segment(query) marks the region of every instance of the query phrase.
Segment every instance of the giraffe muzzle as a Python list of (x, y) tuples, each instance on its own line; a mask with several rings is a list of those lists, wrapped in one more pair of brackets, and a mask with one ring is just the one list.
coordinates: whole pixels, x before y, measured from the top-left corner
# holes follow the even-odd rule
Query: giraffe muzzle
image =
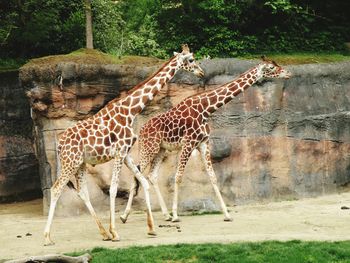
[(201, 68), (197, 68), (199, 69), (195, 70), (194, 74), (199, 77), (201, 78), (204, 77), (204, 72)]

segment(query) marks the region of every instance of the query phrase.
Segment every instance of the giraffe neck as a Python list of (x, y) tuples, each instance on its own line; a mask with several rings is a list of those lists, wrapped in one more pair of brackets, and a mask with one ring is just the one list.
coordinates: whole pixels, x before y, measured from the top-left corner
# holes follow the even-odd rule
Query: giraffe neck
[(122, 99), (116, 98), (111, 101), (102, 109), (96, 114), (95, 114), (94, 118), (107, 118), (105, 119), (120, 117), (124, 119), (131, 126), (137, 114), (138, 114), (143, 110), (147, 103), (153, 99), (153, 98), (159, 91), (176, 73), (180, 67), (178, 64), (177, 58), (178, 57), (174, 56), (167, 62), (155, 73), (144, 81), (135, 86), (129, 93), (126, 97)]
[(208, 117), (214, 112), (222, 106), (230, 101), (239, 94), (247, 89), (259, 80), (261, 77), (259, 66), (250, 69), (238, 77), (234, 80), (221, 86), (210, 92), (204, 93), (201, 97), (202, 104), (206, 117)]
[(145, 107), (149, 101), (153, 100), (154, 97), (167, 82), (173, 78), (176, 73), (179, 69), (177, 61), (177, 57), (175, 56), (162, 66), (159, 70), (146, 80), (135, 87), (129, 94), (126, 98), (122, 99), (119, 103), (120, 106), (129, 110), (129, 117), (135, 118)]

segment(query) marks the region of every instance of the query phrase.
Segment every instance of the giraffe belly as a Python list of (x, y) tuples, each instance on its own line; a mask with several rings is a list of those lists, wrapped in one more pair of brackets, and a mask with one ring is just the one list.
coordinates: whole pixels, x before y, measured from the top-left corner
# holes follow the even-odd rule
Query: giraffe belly
[(173, 143), (169, 142), (166, 142), (162, 141), (161, 146), (162, 148), (167, 150), (170, 151), (180, 150), (182, 148), (182, 144), (177, 142)]
[(93, 156), (85, 157), (84, 159), (85, 163), (86, 163), (90, 164), (94, 166), (95, 165), (104, 163), (109, 161), (114, 158), (111, 156), (104, 155), (102, 156)]
[(97, 146), (93, 148), (89, 148), (85, 149), (84, 154), (84, 162), (92, 165), (101, 164), (109, 161), (115, 157), (116, 156), (117, 148), (115, 147), (99, 147)]

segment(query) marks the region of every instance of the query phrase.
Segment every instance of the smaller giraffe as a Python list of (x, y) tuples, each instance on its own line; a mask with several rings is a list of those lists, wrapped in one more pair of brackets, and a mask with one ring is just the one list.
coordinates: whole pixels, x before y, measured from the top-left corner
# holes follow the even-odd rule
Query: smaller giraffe
[[(258, 81), (263, 78), (281, 78), (288, 79), (292, 74), (275, 63), (263, 57), (263, 62), (242, 74), (237, 78), (219, 87), (214, 90), (195, 95), (187, 98), (170, 110), (151, 119), (141, 128), (139, 139), (140, 163), (140, 170), (142, 174), (150, 163), (150, 172), (148, 178), (155, 189), (165, 220), (169, 221), (178, 222), (179, 220), (177, 212), (178, 194), (178, 187), (182, 180), (185, 167), (193, 150), (198, 149), (201, 154), (201, 158), (221, 206), (224, 216), (224, 221), (232, 221), (218, 187), (215, 173), (212, 165), (209, 147), (209, 141), (210, 131), (208, 123), (208, 119), (212, 113)], [(171, 151), (175, 150), (180, 151), (180, 156), (175, 177), (174, 195), (172, 211), (172, 218), (169, 214), (157, 182), (159, 167), (167, 150)], [(134, 192), (137, 187), (134, 180), (130, 189), (130, 193), (128, 203), (124, 213), (120, 219), (125, 223), (130, 212)]]

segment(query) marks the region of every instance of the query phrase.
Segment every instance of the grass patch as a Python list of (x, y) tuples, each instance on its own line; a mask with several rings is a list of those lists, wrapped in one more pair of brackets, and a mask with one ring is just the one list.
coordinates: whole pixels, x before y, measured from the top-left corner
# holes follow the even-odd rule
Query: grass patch
[[(242, 263), (247, 262), (293, 262), (297, 263), (304, 262), (311, 263), (315, 262), (319, 263), (328, 262), (350, 262), (350, 241), (334, 242), (313, 242), (291, 241), (286, 242), (272, 241), (254, 243), (250, 242), (226, 244), (184, 244), (140, 247), (133, 247), (121, 249), (96, 248), (88, 252), (93, 256), (92, 263), (125, 262), (226, 262), (238, 262)], [(80, 255), (84, 253), (73, 253), (69, 255)]]
[[(348, 54), (332, 53), (301, 53), (285, 54), (281, 54), (278, 53), (274, 54), (266, 54), (267, 58), (274, 60), (279, 64), (284, 65), (302, 64), (323, 63), (330, 63), (334, 62), (349, 61), (350, 59), (350, 55)], [(248, 56), (243, 56), (240, 58), (247, 59), (258, 59), (261, 57), (257, 55), (246, 55)]]

